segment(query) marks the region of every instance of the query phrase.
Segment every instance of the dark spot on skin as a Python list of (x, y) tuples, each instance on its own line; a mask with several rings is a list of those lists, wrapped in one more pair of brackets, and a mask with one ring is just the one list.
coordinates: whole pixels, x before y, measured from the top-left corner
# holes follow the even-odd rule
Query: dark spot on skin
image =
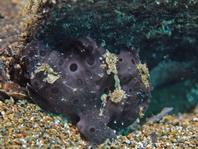
[(70, 70), (73, 72), (77, 70), (78, 69), (78, 65), (76, 63), (72, 63), (70, 66)]
[(47, 53), (43, 50), (41, 50), (40, 53), (41, 56), (45, 56), (46, 54)]
[(96, 132), (95, 131), (95, 128), (93, 127), (92, 127), (88, 130), (92, 133)]
[(35, 74), (37, 78), (42, 79), (44, 76), (43, 72), (40, 72)]
[(119, 62), (123, 62), (123, 58), (119, 58)]
[(62, 59), (61, 58), (58, 62), (58, 65), (61, 66), (64, 64), (64, 60)]
[(39, 86), (39, 84), (37, 80), (34, 80), (33, 83), (34, 86), (37, 87)]
[(73, 102), (73, 104), (78, 104), (79, 102), (79, 100), (78, 99), (74, 99)]
[(95, 61), (96, 60), (92, 57), (88, 57), (87, 60), (87, 62), (89, 65), (93, 65)]
[(131, 87), (128, 91), (129, 91), (130, 94), (132, 91)]
[(78, 86), (82, 86), (83, 84), (83, 80), (79, 78), (78, 80), (77, 78), (77, 84)]
[(104, 92), (106, 95), (109, 91), (109, 88), (106, 87), (104, 90)]
[(94, 118), (92, 116), (88, 116), (87, 120), (90, 121)]
[(135, 64), (135, 62), (132, 58), (131, 60), (132, 64), (136, 65)]

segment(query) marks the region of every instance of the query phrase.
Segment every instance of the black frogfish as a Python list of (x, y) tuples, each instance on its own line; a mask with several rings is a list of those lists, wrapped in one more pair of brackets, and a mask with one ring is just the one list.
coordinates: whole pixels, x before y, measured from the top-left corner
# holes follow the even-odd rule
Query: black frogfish
[(121, 49), (119, 54), (112, 53), (102, 47), (89, 37), (83, 37), (72, 41), (68, 46), (61, 46), (60, 49), (52, 49), (40, 41), (35, 39), (26, 45), (26, 49), (23, 54), (23, 59), (26, 71), (29, 78), (29, 82), (27, 85), (28, 93), (35, 103), (39, 105), (43, 110), (57, 114), (60, 114), (65, 117), (74, 124), (89, 143), (91, 146), (96, 146), (102, 143), (107, 139), (112, 140), (116, 138), (115, 130), (121, 129), (127, 127), (139, 117), (141, 117), (148, 106), (150, 101), (150, 94), (151, 88), (149, 74), (148, 70), (145, 64), (141, 64), (138, 55), (133, 48)]

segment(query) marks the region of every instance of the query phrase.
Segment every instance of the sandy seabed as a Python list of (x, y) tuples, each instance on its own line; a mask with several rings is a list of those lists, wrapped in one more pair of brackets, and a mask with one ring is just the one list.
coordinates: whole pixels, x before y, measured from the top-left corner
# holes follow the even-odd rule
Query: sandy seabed
[[(15, 101), (11, 98), (12, 99), (0, 100), (0, 148), (61, 148), (69, 148), (74, 149), (89, 148), (88, 142), (82, 139), (79, 132), (76, 127), (71, 125), (70, 123), (66, 123), (61, 117), (57, 116), (52, 116), (44, 112), (36, 105), (31, 103), (26, 100), (19, 100)], [(106, 141), (105, 143), (97, 147), (100, 148), (110, 148), (114, 149), (118, 148), (122, 148), (126, 149), (131, 148), (138, 148), (147, 149), (153, 148), (190, 149), (194, 149), (198, 147), (198, 110), (197, 108), (191, 113), (187, 113), (175, 115), (169, 115), (163, 116), (161, 120), (152, 124), (146, 123), (135, 130), (126, 136), (119, 135), (115, 141), (113, 142)]]

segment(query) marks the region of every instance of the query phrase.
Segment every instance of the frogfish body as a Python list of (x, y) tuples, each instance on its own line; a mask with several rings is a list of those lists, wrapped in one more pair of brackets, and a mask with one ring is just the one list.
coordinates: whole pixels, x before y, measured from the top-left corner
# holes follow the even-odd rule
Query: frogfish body
[(27, 44), (26, 49), (23, 54), (23, 60), (25, 65), (26, 71), (30, 81), (27, 87), (29, 95), (43, 110), (64, 116), (74, 124), (75, 124), (87, 141), (94, 146), (102, 143), (107, 139), (112, 140), (116, 138), (115, 131), (116, 130), (127, 127), (139, 117), (143, 115), (143, 112), (148, 108), (151, 88), (149, 77), (148, 70), (145, 64), (141, 64), (137, 53), (132, 48), (122, 49), (118, 55), (111, 53), (103, 48), (92, 39), (89, 37), (84, 37), (82, 38), (76, 39), (68, 46), (63, 46), (59, 49), (52, 49), (40, 41), (34, 40)]

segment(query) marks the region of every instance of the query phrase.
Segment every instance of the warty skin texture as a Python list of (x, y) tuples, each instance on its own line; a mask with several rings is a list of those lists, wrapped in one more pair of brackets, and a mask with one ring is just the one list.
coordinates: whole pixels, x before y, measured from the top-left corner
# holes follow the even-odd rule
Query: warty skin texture
[[(43, 110), (64, 116), (76, 126), (91, 146), (96, 146), (102, 143), (107, 139), (116, 139), (115, 130), (127, 127), (139, 117), (147, 108), (149, 104), (150, 93), (151, 87), (145, 85), (141, 78), (141, 71), (136, 68), (141, 63), (137, 54), (133, 49), (125, 49), (121, 50), (120, 54), (116, 55), (117, 61), (115, 65), (117, 70), (117, 74), (113, 73), (107, 73), (109, 67), (104, 56), (107, 51), (89, 37), (82, 37), (84, 38), (75, 39), (70, 45), (62, 46), (58, 50), (51, 49), (45, 45), (41, 41), (33, 40), (28, 44), (23, 54), (24, 56), (23, 60), (25, 64), (26, 70), (30, 80), (27, 86), (29, 95)], [(113, 101), (113, 96), (117, 96), (121, 96), (120, 101), (117, 102)], [(103, 94), (106, 98), (102, 99)], [(120, 90), (122, 94), (118, 94)], [(117, 75), (117, 80), (115, 79)]]

